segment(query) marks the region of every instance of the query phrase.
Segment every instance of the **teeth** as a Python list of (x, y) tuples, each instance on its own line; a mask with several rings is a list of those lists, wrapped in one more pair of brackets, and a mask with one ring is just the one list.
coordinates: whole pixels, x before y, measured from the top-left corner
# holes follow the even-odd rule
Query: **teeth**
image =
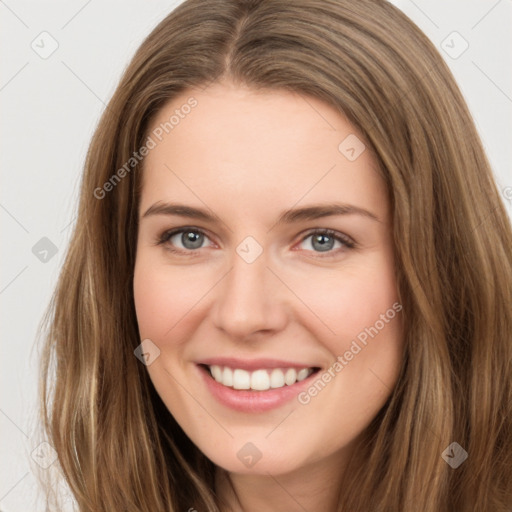
[(284, 386), (285, 384), (285, 379), (283, 371), (279, 369), (274, 369), (271, 374), (270, 377), (270, 387), (273, 388), (279, 388)]
[(313, 368), (302, 368), (298, 370), (292, 368), (282, 369), (278, 368), (272, 369), (259, 369), (251, 372), (241, 369), (234, 369), (213, 365), (209, 367), (212, 376), (216, 381), (225, 386), (240, 390), (248, 390), (265, 391), (269, 389), (274, 389), (292, 385), (307, 378), (313, 372)]
[(227, 386), (233, 386), (233, 373), (231, 369), (227, 367), (226, 366), (222, 372), (222, 379), (218, 381), (220, 382)]
[(251, 385), (251, 375), (248, 371), (240, 369), (235, 369), (233, 372), (233, 385), (232, 383), (234, 389), (250, 389)]
[(221, 382), (223, 379), (223, 372), (220, 366), (214, 365), (210, 367), (211, 372), (213, 377), (217, 382)]
[(267, 371), (262, 369), (263, 370), (258, 370), (253, 372), (251, 376), (250, 383), (250, 388), (254, 390), (268, 390), (270, 387), (270, 379), (269, 375)]
[(304, 368), (297, 373), (297, 381), (301, 381), (308, 377), (309, 376), (309, 372), (308, 369)]

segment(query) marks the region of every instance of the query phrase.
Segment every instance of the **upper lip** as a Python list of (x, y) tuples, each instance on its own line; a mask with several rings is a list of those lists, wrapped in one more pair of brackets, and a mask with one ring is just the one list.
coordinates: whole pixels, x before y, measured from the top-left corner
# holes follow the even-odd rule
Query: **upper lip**
[(214, 365), (225, 366), (236, 369), (243, 369), (248, 371), (252, 371), (260, 369), (273, 368), (317, 368), (320, 366), (307, 363), (303, 363), (294, 361), (280, 360), (273, 358), (241, 359), (229, 357), (215, 357), (211, 358), (208, 358), (197, 361), (197, 364), (210, 366)]

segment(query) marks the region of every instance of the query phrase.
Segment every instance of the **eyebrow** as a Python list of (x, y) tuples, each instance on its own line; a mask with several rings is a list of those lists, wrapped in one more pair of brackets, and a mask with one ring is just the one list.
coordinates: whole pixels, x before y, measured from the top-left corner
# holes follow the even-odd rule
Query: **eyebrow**
[[(289, 224), (303, 221), (314, 220), (325, 217), (340, 215), (359, 215), (378, 222), (381, 222), (375, 214), (363, 208), (353, 205), (341, 203), (328, 203), (326, 204), (317, 204), (288, 210), (281, 213), (278, 220), (274, 226), (282, 224)], [(157, 215), (180, 216), (213, 223), (220, 220), (218, 216), (204, 209), (178, 204), (157, 202), (147, 209), (141, 218), (146, 218), (150, 216)]]

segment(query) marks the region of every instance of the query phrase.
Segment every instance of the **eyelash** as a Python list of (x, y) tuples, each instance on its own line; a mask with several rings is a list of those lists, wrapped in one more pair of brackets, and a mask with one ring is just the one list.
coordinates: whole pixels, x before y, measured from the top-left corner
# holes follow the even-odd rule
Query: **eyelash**
[[(331, 250), (327, 251), (323, 254), (319, 251), (309, 251), (320, 255), (319, 258), (327, 258), (335, 256), (343, 249), (352, 249), (356, 247), (356, 243), (352, 239), (347, 236), (330, 229), (323, 229), (317, 228), (306, 233), (300, 241), (301, 244), (308, 238), (312, 236), (321, 234), (326, 235), (343, 244), (344, 248), (340, 248), (337, 250)], [(187, 250), (177, 249), (166, 243), (175, 235), (186, 232), (191, 232), (204, 235), (205, 237), (209, 239), (208, 235), (201, 229), (193, 227), (182, 227), (163, 232), (163, 233), (156, 238), (156, 245), (162, 245), (167, 244), (166, 249), (173, 253), (184, 255), (192, 255), (192, 253), (197, 253), (199, 249), (192, 250), (192, 249)]]

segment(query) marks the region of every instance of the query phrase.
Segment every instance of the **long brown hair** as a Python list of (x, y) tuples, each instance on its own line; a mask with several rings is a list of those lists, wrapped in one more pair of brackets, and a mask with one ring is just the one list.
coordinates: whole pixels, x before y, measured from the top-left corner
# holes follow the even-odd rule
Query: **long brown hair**
[[(220, 510), (213, 483), (215, 467), (187, 438), (155, 392), (144, 367), (133, 354), (140, 343), (132, 290), (142, 163), (129, 170), (125, 164), (145, 143), (151, 121), (165, 103), (192, 87), (204, 87), (221, 77), (256, 89), (293, 91), (326, 101), (359, 129), (376, 158), (389, 190), (400, 301), (403, 305), (406, 348), (399, 380), (387, 403), (365, 432), (365, 438), (345, 474), (339, 510), (383, 512), (416, 511), (426, 512), (509, 511), (512, 506), (512, 239), (510, 223), (473, 121), (451, 73), (428, 38), (398, 9), (382, 0), (187, 0), (166, 17), (143, 42), (124, 74), (98, 125), (85, 162), (77, 220), (58, 284), (44, 320), (46, 328), (41, 370), (41, 414), (47, 438), (58, 454), (58, 465), (81, 511), (137, 511)], [(468, 458), (455, 470), (440, 456), (454, 441), (468, 453)], [(111, 179), (123, 167), (122, 179)]]

